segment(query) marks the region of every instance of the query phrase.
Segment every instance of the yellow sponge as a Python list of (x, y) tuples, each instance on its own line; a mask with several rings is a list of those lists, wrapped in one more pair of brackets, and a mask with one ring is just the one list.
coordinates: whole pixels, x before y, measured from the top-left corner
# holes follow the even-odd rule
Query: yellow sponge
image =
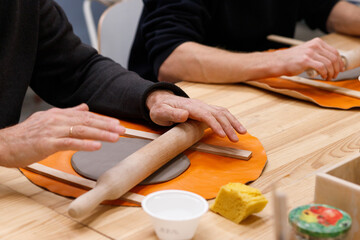
[(210, 208), (213, 211), (227, 218), (236, 223), (240, 223), (244, 219), (250, 215), (250, 214), (259, 212), (264, 209), (268, 201), (261, 193), (259, 190), (240, 183), (229, 183), (229, 184), (222, 186), (218, 194), (214, 203)]

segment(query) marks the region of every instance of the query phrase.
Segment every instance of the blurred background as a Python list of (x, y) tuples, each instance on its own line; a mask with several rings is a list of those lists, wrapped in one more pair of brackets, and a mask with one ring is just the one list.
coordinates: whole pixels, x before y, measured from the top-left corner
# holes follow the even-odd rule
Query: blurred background
[[(66, 13), (70, 22), (72, 23), (74, 30), (75, 34), (79, 36), (81, 40), (85, 43), (90, 44), (90, 41), (88, 31), (86, 26), (84, 14), (83, 9), (83, 0), (55, 0), (64, 10)], [(107, 7), (103, 4), (100, 2), (96, 1), (92, 1), (91, 8), (96, 26), (98, 22), (101, 15), (105, 10)]]
[[(83, 0), (55, 0), (65, 11), (69, 20), (72, 24), (74, 29), (75, 34), (78, 35), (83, 42), (90, 45), (90, 40), (88, 31), (85, 20), (83, 9)], [(20, 121), (22, 121), (29, 117), (33, 112), (45, 110), (51, 108), (52, 106), (46, 103), (36, 96), (36, 95), (30, 88), (27, 92), (23, 105)], [(95, 25), (97, 25), (101, 15), (107, 8), (103, 3), (97, 1), (93, 1), (91, 5), (91, 9), (93, 16)]]

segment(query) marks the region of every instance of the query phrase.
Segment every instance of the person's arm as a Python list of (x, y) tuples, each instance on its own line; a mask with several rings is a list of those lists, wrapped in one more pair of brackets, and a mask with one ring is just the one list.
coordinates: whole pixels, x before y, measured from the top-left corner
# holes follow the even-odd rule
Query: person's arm
[(327, 27), (328, 31), (332, 32), (333, 31), (337, 32), (356, 36), (360, 36), (360, 7), (349, 3), (345, 1), (339, 1), (333, 8), (328, 18), (327, 23)]
[(301, 73), (308, 69), (314, 69), (318, 71), (323, 78), (329, 80), (336, 77), (339, 72), (345, 70), (338, 51), (321, 40), (317, 38), (299, 46), (283, 50), (271, 52), (238, 53), (207, 46), (193, 42), (185, 42), (175, 49), (163, 63), (160, 67), (158, 77), (160, 81), (167, 81), (174, 82), (183, 80), (186, 81), (210, 83), (229, 83), (240, 82), (248, 80), (285, 75), (296, 75)]
[(318, 39), (297, 47), (286, 50), (274, 52), (264, 52), (242, 53), (233, 52), (205, 45), (206, 31), (209, 26), (211, 17), (205, 5), (204, 1), (192, 0), (183, 1), (177, 0), (168, 1), (164, 0), (147, 0), (145, 3), (147, 14), (143, 21), (141, 29), (146, 45), (150, 60), (153, 64), (154, 71), (160, 81), (174, 82), (183, 80), (188, 81), (210, 83), (228, 83), (239, 82), (254, 79), (284, 75), (295, 75), (312, 68), (318, 71), (324, 79), (335, 78), (343, 66), (338, 52), (324, 42)]
[[(160, 125), (168, 126), (178, 122), (183, 122), (190, 118), (204, 122), (213, 129), (215, 133), (222, 137), (228, 136), (231, 141), (238, 141), (235, 131), (243, 134), (247, 131), (231, 113), (223, 108), (208, 105), (200, 101), (187, 98), (186, 93), (176, 86), (168, 83), (153, 83), (140, 78), (137, 74), (128, 71), (112, 61), (97, 54), (95, 50), (82, 44), (78, 38), (72, 33), (71, 27), (61, 9), (52, 1), (43, 0), (41, 4), (41, 12), (38, 54), (31, 86), (43, 97), (51, 103), (56, 104), (61, 107), (71, 106), (86, 101), (94, 111), (117, 117), (121, 116), (142, 118), (150, 120)], [(118, 120), (88, 112), (89, 108), (85, 103), (76, 107), (63, 109), (52, 109), (42, 112), (37, 112), (21, 123), (4, 129), (0, 129), (0, 166), (11, 167), (22, 167), (42, 159), (58, 151), (67, 150), (95, 151), (101, 148), (100, 140), (114, 142), (126, 131), (120, 124)]]
[[(143, 79), (136, 74), (128, 71), (110, 59), (99, 55), (95, 49), (82, 43), (78, 37), (73, 33), (72, 28), (63, 11), (53, 0), (40, 0), (40, 10), (39, 29), (38, 33), (39, 37), (37, 53), (33, 76), (31, 80), (30, 86), (39, 96), (52, 105), (63, 108), (70, 107), (83, 103), (87, 104), (91, 111), (119, 118), (146, 118), (145, 98), (149, 91), (156, 89), (153, 83)], [(172, 90), (175, 94), (181, 95), (186, 94), (175, 87)], [(169, 85), (167, 86), (163, 85), (158, 89), (168, 89), (173, 87)]]
[(21, 123), (0, 130), (0, 166), (11, 167), (23, 167), (43, 159), (52, 154), (58, 151), (70, 150), (81, 151), (92, 151), (99, 150), (101, 146), (100, 141), (116, 142), (125, 131), (125, 129), (117, 119), (102, 116), (89, 112), (87, 104), (82, 104), (73, 108), (61, 109), (54, 108), (49, 110), (35, 113)]
[[(95, 151), (101, 148), (101, 141), (115, 142), (119, 139), (119, 135), (125, 134), (125, 128), (121, 126), (119, 120), (99, 115), (89, 112), (89, 108), (86, 104), (82, 104), (72, 108), (61, 109), (55, 108), (45, 111), (35, 113), (23, 122), (7, 128), (0, 129), (0, 166), (9, 167), (24, 167), (30, 164), (41, 160), (58, 151), (72, 150), (79, 151)], [(189, 118), (204, 122), (218, 135), (222, 137), (228, 136), (231, 141), (235, 142), (239, 140), (235, 131), (243, 135), (247, 131), (232, 114), (227, 109), (220, 107), (208, 105), (198, 100), (177, 96), (170, 91), (166, 90), (157, 90), (149, 93), (146, 99), (146, 107), (153, 122), (163, 126), (170, 126), (174, 124), (187, 121)]]
[[(187, 97), (186, 93), (176, 86), (168, 83), (155, 83), (142, 79), (138, 75), (123, 68), (109, 59), (97, 54), (95, 50), (90, 47), (83, 44), (73, 33), (64, 13), (58, 5), (52, 1), (42, 0), (41, 9), (39, 47), (34, 76), (31, 85), (38, 93), (48, 101), (61, 107), (68, 107), (85, 102), (89, 105), (90, 110), (118, 118), (125, 117), (149, 119), (158, 124), (155, 118), (150, 118), (146, 103), (148, 96), (152, 93), (159, 90), (166, 90), (171, 92), (179, 97), (171, 96), (181, 102), (186, 103), (183, 97)], [(207, 120), (208, 125), (215, 128), (215, 132), (223, 136), (220, 130), (216, 130), (216, 126)], [(196, 112), (193, 114), (190, 109), (189, 117), (197, 116)], [(229, 128), (225, 122), (220, 124), (225, 128)], [(209, 119), (205, 117), (196, 119), (200, 120)], [(166, 112), (170, 118), (172, 113)], [(217, 114), (211, 110), (212, 114)]]
[[(23, 122), (7, 128), (0, 129), (0, 166), (9, 167), (24, 167), (28, 165), (41, 160), (58, 151), (72, 150), (77, 151), (95, 151), (101, 148), (101, 141), (116, 142), (120, 135), (124, 134), (125, 129), (117, 119), (99, 115), (89, 112), (89, 108), (86, 104), (82, 104), (73, 108), (60, 109), (56, 108), (45, 111), (35, 113)], [(174, 124), (187, 121), (189, 118), (204, 122), (218, 135), (222, 137), (228, 136), (231, 141), (235, 142), (239, 140), (235, 132), (242, 134), (246, 133), (246, 129), (239, 122), (227, 109), (220, 107), (208, 105), (198, 100), (176, 96), (171, 91), (163, 90), (157, 90), (149, 93), (146, 99), (146, 107), (149, 111), (150, 117), (153, 122), (163, 126), (170, 126)]]

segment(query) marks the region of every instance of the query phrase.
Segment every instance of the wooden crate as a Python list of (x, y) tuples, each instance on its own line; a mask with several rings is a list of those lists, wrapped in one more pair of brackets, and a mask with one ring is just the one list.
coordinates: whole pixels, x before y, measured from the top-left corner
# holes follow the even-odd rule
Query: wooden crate
[(327, 169), (323, 172), (316, 175), (315, 196), (314, 202), (317, 203), (327, 204), (343, 210), (350, 214), (353, 222), (347, 239), (360, 239), (360, 154), (357, 155), (341, 162)]

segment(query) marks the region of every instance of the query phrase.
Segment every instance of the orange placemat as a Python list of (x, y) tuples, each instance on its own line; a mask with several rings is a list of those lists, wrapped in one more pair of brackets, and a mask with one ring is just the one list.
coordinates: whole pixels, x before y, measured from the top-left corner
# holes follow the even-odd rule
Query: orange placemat
[[(272, 91), (283, 94), (300, 99), (306, 100), (317, 104), (322, 107), (345, 109), (360, 107), (360, 99), (320, 89), (315, 87), (289, 81), (284, 79), (278, 78), (267, 78), (258, 80), (246, 81), (251, 85), (252, 85)], [(355, 80), (348, 80), (335, 82), (316, 80), (317, 81), (328, 84), (350, 89), (360, 91), (360, 83), (357, 79)]]
[[(201, 141), (207, 143), (211, 144), (248, 150), (253, 152), (251, 159), (247, 161), (187, 150), (185, 153), (190, 160), (191, 164), (189, 168), (180, 176), (170, 181), (163, 183), (144, 186), (136, 186), (130, 191), (144, 195), (160, 190), (171, 189), (177, 189), (190, 191), (198, 194), (207, 199), (214, 198), (222, 185), (232, 182), (236, 182), (247, 183), (256, 180), (261, 174), (267, 162), (267, 157), (264, 148), (258, 139), (248, 134), (239, 136), (240, 141), (237, 143), (232, 143), (226, 138), (220, 138), (214, 135), (211, 130), (207, 130), (204, 137)], [(26, 170), (20, 169), (27, 178), (35, 184), (55, 193), (69, 197), (77, 197), (87, 191), (48, 178)], [(63, 151), (52, 155), (38, 163), (75, 175), (80, 176), (74, 170), (71, 165), (71, 158), (75, 151)], [(160, 133), (142, 125), (121, 121), (122, 125), (128, 128), (145, 131)], [(122, 205), (133, 205), (120, 200), (104, 202), (107, 204)]]
[[(279, 78), (267, 78), (265, 79), (249, 80), (245, 82), (250, 85), (258, 87), (271, 91), (289, 96), (300, 99), (312, 102), (322, 107), (331, 108), (344, 109), (344, 110), (353, 108), (360, 107), (360, 99), (320, 89), (315, 87), (289, 81), (285, 79)], [(360, 81), (356, 79), (351, 80), (346, 80), (334, 82), (329, 81), (315, 80), (313, 81), (318, 81), (332, 85), (347, 88), (354, 90), (360, 91)], [(270, 52), (286, 49), (285, 47), (280, 49), (271, 49), (267, 51)]]
[[(342, 109), (348, 109), (358, 107), (360, 107), (360, 99), (320, 89), (315, 87), (289, 81), (285, 79), (279, 78), (268, 78), (264, 79), (250, 80), (244, 82), (250, 85), (262, 88), (271, 91), (279, 93), (296, 98), (312, 102), (322, 107)], [(351, 80), (346, 80), (333, 82), (329, 81), (315, 80), (324, 83), (354, 90), (360, 91), (360, 81), (356, 79)], [(278, 50), (267, 50), (270, 52)]]

